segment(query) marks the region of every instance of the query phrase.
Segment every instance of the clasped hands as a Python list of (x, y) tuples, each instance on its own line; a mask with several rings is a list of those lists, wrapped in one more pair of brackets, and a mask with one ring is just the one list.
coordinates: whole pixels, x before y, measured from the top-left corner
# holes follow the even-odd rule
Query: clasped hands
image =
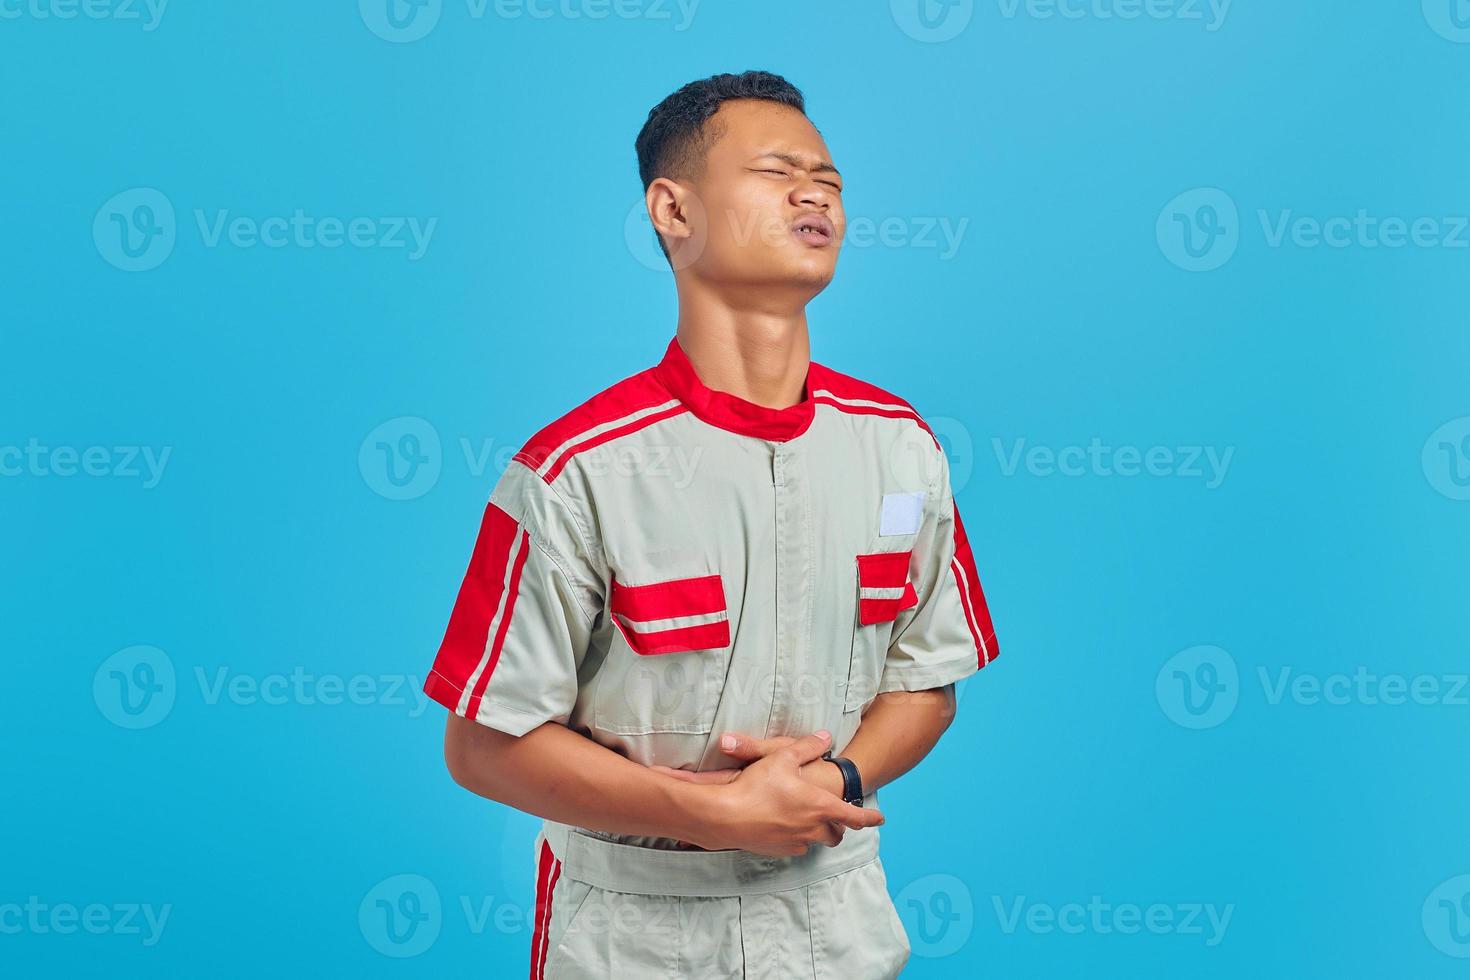
[(739, 764), (730, 768), (696, 772), (659, 765), (648, 767), (671, 778), (708, 787), (711, 817), (703, 823), (704, 839), (686, 842), (707, 849), (741, 849), (768, 856), (797, 856), (805, 853), (811, 845), (837, 846), (847, 830), (879, 826), (885, 821), (881, 813), (842, 801), (843, 782), (840, 769), (821, 757), (830, 745), (831, 733), (821, 731), (798, 738), (786, 736), (764, 739), (732, 733), (721, 736), (720, 751)]

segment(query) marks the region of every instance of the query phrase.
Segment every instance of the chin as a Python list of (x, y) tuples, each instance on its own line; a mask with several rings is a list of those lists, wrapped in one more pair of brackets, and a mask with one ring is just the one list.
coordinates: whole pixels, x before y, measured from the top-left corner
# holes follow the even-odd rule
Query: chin
[(809, 255), (798, 258), (781, 256), (779, 261), (767, 261), (756, 264), (729, 268), (717, 273), (706, 267), (702, 277), (710, 280), (773, 289), (790, 289), (814, 295), (826, 287), (834, 277), (836, 256)]
[(794, 283), (799, 283), (818, 288), (823, 288), (831, 282), (835, 273), (835, 261), (822, 261), (820, 262), (806, 262), (789, 271), (789, 278)]
[(794, 282), (819, 282), (824, 284), (831, 281), (834, 275), (837, 258), (836, 251), (810, 249), (797, 252), (785, 252), (773, 257), (777, 260), (769, 265), (774, 276), (784, 278)]

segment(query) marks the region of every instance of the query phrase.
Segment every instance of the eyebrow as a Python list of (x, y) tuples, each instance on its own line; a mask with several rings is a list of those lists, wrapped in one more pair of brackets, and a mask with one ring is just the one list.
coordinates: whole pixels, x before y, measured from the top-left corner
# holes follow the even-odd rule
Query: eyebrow
[(778, 159), (798, 169), (806, 169), (813, 173), (832, 173), (841, 176), (837, 168), (827, 161), (819, 161), (807, 167), (802, 158), (793, 154), (778, 152), (768, 152), (759, 155), (760, 158), (767, 157)]

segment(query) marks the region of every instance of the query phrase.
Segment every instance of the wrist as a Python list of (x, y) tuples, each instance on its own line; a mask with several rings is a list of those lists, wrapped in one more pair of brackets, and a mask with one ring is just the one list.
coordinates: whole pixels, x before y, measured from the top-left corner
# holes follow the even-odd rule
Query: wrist
[(841, 798), (844, 784), (842, 774), (839, 768), (828, 759), (818, 759), (804, 765), (801, 770), (802, 777), (835, 796)]
[(835, 756), (830, 750), (822, 756), (838, 770), (839, 782), (837, 793), (842, 800), (857, 806), (863, 806), (868, 791), (863, 782), (861, 770), (855, 761), (845, 756)]
[(674, 832), (667, 835), (708, 850), (720, 849), (725, 846), (722, 839), (728, 812), (727, 794), (725, 785), (707, 785), (671, 780), (669, 806), (667, 812), (672, 815)]

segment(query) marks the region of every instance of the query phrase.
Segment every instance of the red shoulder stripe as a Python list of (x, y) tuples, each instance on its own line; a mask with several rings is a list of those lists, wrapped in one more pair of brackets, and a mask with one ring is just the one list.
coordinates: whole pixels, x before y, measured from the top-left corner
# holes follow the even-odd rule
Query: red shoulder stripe
[(982, 589), (971, 549), (956, 505), (954, 511), (954, 538), (955, 548), (952, 566), (967, 622), (975, 642), (979, 668), (983, 667), (995, 658), (999, 653), (992, 621)]
[(814, 363), (809, 368), (808, 384), (813, 400), (818, 404), (827, 405), (848, 414), (869, 415), (913, 421), (932, 438), (937, 449), (941, 446), (932, 430), (910, 403), (898, 396), (878, 387)]
[[(651, 368), (623, 380), (599, 393), (537, 432), (513, 458), (529, 467), (549, 484), (575, 454), (683, 411), (674, 398), (657, 380)], [(612, 425), (625, 419), (623, 425)]]

